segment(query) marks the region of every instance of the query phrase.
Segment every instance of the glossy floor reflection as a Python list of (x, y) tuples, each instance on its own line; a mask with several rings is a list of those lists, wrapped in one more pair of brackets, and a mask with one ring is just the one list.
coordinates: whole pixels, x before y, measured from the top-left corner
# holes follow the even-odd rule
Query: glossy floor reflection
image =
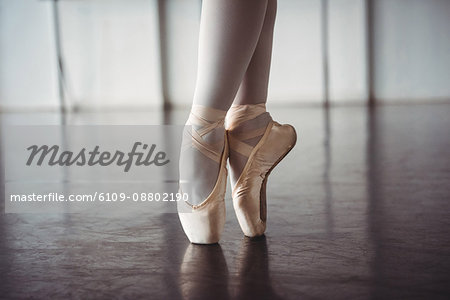
[[(188, 244), (175, 214), (153, 214), (149, 211), (142, 211), (132, 216), (93, 216), (82, 214), (43, 215), (31, 214), (0, 214), (0, 298), (77, 299), (103, 298), (138, 299), (415, 299), (449, 299), (450, 288), (450, 105), (434, 105), (386, 106), (369, 111), (362, 107), (334, 108), (328, 111), (317, 108), (272, 109), (271, 113), (277, 121), (293, 123), (299, 135), (298, 145), (273, 172), (268, 183), (268, 228), (266, 237), (251, 240), (242, 236), (232, 209), (229, 188), (227, 196), (227, 223), (220, 245), (198, 246)], [(100, 113), (83, 113), (62, 117), (57, 114), (0, 114), (2, 130), (9, 124), (58, 124), (62, 119), (69, 124), (156, 124), (165, 123), (184, 124), (187, 111), (173, 111), (168, 113), (148, 112)], [(0, 192), (2, 212), (4, 205), (4, 187), (2, 183)]]

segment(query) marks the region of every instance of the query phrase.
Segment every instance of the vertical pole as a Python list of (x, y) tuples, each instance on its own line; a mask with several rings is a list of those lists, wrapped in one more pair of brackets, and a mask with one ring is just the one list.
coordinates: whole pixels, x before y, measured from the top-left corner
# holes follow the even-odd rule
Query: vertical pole
[(60, 25), (58, 6), (58, 0), (53, 0), (52, 3), (54, 23), (54, 27), (55, 47), (57, 59), (57, 63), (58, 71), (57, 69), (58, 79), (58, 88), (60, 104), (60, 112), (62, 113), (66, 112), (66, 103), (64, 93), (64, 76), (62, 58), (61, 40)]
[(322, 29), (321, 33), (322, 41), (322, 55), (323, 77), (323, 83), (324, 101), (324, 105), (327, 109), (329, 106), (329, 39), (328, 16), (329, 18), (328, 9), (328, 0), (321, 0), (321, 21)]
[(167, 20), (166, 15), (167, 11), (166, 6), (166, 0), (157, 0), (158, 11), (159, 39), (160, 63), (161, 92), (162, 96), (163, 103), (163, 107), (165, 110), (170, 108), (171, 104), (168, 95), (168, 69), (167, 46)]
[(375, 29), (374, 26), (374, 0), (366, 0), (365, 4), (366, 6), (366, 44), (367, 66), (367, 96), (368, 106), (372, 107), (376, 104), (375, 97), (374, 82), (375, 76), (374, 71), (374, 43), (375, 45), (374, 34)]

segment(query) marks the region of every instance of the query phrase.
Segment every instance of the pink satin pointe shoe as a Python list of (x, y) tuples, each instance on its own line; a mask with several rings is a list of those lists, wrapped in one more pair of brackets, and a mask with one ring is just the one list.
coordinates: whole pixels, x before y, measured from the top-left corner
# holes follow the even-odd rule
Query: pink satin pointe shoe
[[(223, 126), (224, 118), (219, 119), (218, 121), (212, 122), (204, 118), (205, 113), (212, 113), (209, 107), (193, 107), (189, 121), (191, 125), (201, 126), (198, 130), (192, 128), (190, 134), (192, 135), (186, 139), (187, 143), (182, 144), (182, 152), (185, 147), (193, 147), (199, 151), (208, 158), (219, 164), (219, 169), (216, 182), (210, 194), (200, 203), (195, 205), (187, 201), (182, 201), (178, 202), (178, 214), (183, 229), (190, 242), (196, 244), (213, 244), (219, 241), (224, 227), (226, 214), (224, 198), (226, 190), (227, 172), (226, 164), (228, 156), (228, 142), (226, 132), (224, 134), (224, 145), (222, 151), (217, 151), (213, 144), (206, 143), (203, 137), (207, 134), (219, 126)], [(182, 180), (180, 180), (180, 192), (182, 192), (181, 185)]]
[[(290, 125), (283, 125), (271, 120), (266, 127), (235, 133), (233, 130), (243, 121), (252, 119), (261, 114), (261, 110), (265, 111), (265, 105), (238, 105), (231, 108), (230, 113), (230, 121), (227, 127), (231, 155), (238, 153), (248, 158), (247, 162), (244, 167), (232, 190), (233, 206), (241, 228), (244, 234), (249, 237), (254, 237), (263, 235), (266, 229), (267, 210), (266, 197), (266, 187), (269, 174), (275, 167), (290, 151), (296, 143), (297, 136), (294, 128)], [(244, 142), (260, 136), (262, 136), (257, 144), (254, 147)]]

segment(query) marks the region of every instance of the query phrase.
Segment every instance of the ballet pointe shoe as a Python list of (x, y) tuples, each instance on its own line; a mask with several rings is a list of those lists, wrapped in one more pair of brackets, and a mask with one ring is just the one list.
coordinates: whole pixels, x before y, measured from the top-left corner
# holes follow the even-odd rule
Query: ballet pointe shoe
[[(224, 135), (224, 145), (221, 153), (214, 151), (201, 137), (218, 126), (223, 125), (223, 120), (213, 123), (209, 123), (202, 118), (198, 118), (194, 113), (194, 122), (204, 127), (197, 131), (192, 127), (192, 144), (190, 144), (208, 157), (220, 164), (217, 179), (214, 187), (209, 195), (205, 200), (197, 205), (192, 204), (187, 201), (179, 201), (177, 204), (179, 218), (183, 229), (190, 242), (194, 244), (213, 244), (219, 242), (224, 227), (226, 215), (224, 199), (226, 190), (227, 172), (226, 163), (228, 156), (228, 143), (226, 131)], [(183, 193), (180, 183), (179, 193)]]
[[(236, 126), (232, 122), (227, 130), (230, 147), (230, 151), (234, 151), (248, 158), (247, 162), (244, 167), (241, 174), (232, 190), (233, 206), (240, 226), (244, 234), (249, 237), (254, 237), (263, 235), (266, 229), (267, 210), (266, 197), (266, 188), (268, 177), (271, 172), (275, 167), (290, 151), (295, 146), (297, 137), (295, 130), (291, 125), (282, 125), (277, 122), (270, 120), (266, 128), (262, 128), (238, 134), (234, 134), (232, 128)], [(263, 135), (254, 148), (242, 141)]]

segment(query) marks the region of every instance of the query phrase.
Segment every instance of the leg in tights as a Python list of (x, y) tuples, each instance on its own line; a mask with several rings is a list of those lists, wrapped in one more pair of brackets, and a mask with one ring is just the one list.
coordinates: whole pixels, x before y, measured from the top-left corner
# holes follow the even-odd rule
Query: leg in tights
[(267, 7), (263, 25), (258, 42), (237, 94), (233, 104), (241, 105), (265, 103), (267, 100), (267, 95), (270, 69), (272, 50), (274, 26), (276, 17), (277, 4), (277, 0), (269, 0)]
[(194, 103), (227, 111), (234, 98), (243, 79), (259, 40), (265, 17), (268, 0), (203, 0), (199, 42), (198, 65), (198, 72), (194, 99)]

